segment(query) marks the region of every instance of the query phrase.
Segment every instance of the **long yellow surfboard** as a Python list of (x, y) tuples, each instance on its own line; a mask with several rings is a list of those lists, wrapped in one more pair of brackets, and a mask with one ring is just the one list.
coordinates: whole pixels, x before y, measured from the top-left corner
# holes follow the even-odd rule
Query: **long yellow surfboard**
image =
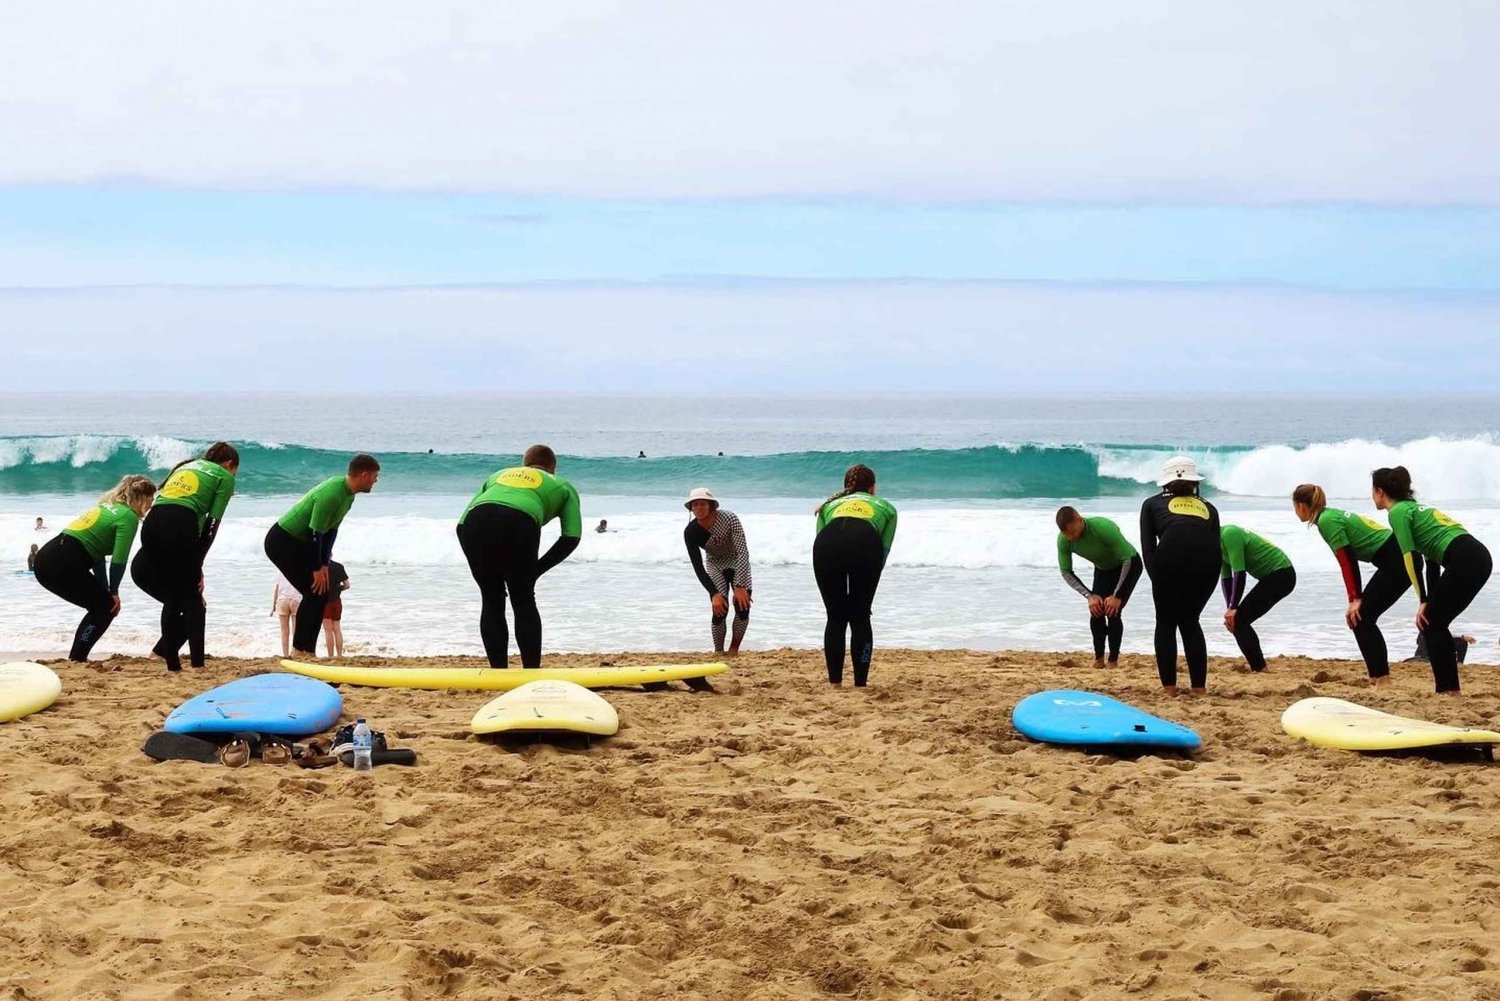
[(1398, 750), (1464, 744), (1487, 745), (1500, 744), (1500, 732), (1468, 727), (1456, 727), (1393, 715), (1355, 703), (1328, 697), (1302, 699), (1288, 708), (1281, 717), (1282, 728), (1290, 735), (1320, 746), (1360, 751)]
[(290, 671), (330, 683), (371, 687), (508, 691), (534, 681), (569, 681), (587, 688), (623, 687), (719, 675), (729, 670), (725, 663), (706, 663), (679, 665), (632, 666), (613, 668), (555, 668), (529, 669), (365, 667), (309, 664), (284, 659), (281, 665)]

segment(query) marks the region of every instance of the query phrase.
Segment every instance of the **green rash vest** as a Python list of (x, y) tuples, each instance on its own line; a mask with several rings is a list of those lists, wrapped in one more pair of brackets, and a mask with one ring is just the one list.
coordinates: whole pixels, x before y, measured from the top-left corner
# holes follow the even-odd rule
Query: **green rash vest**
[(1317, 517), (1317, 530), (1332, 552), (1348, 547), (1355, 559), (1366, 562), (1373, 562), (1375, 555), (1391, 537), (1392, 532), (1369, 517), (1344, 510), (1325, 508)]
[(1403, 554), (1408, 575), (1419, 595), (1426, 598), (1412, 554), (1419, 553), (1427, 560), (1435, 564), (1440, 564), (1451, 542), (1460, 536), (1468, 534), (1463, 526), (1439, 510), (1421, 505), (1412, 500), (1399, 501), (1388, 510), (1388, 518), (1392, 532)]
[(106, 555), (111, 559), (111, 591), (117, 590), (141, 520), (133, 509), (123, 504), (107, 503), (92, 508), (80, 516), (62, 530), (62, 534), (73, 538), (82, 544), (92, 560), (102, 561)]
[(1228, 579), (1235, 573), (1244, 572), (1257, 581), (1274, 572), (1291, 567), (1291, 561), (1281, 549), (1254, 533), (1234, 525), (1222, 526), (1220, 535), (1221, 551), (1221, 579)]
[(349, 489), (344, 476), (334, 476), (324, 481), (309, 491), (278, 520), (277, 524), (289, 534), (300, 541), (311, 541), (313, 532), (326, 533), (339, 527), (352, 506), (355, 496)]
[(1116, 569), (1138, 554), (1136, 548), (1126, 540), (1115, 522), (1105, 517), (1088, 517), (1083, 519), (1085, 524), (1085, 532), (1076, 542), (1070, 541), (1063, 532), (1058, 532), (1057, 545), (1059, 568), (1064, 575), (1073, 571), (1073, 558), (1075, 554), (1089, 561), (1096, 569), (1106, 571)]
[(896, 507), (886, 499), (864, 492), (856, 492), (831, 499), (818, 510), (815, 531), (820, 532), (832, 521), (839, 518), (856, 518), (870, 522), (881, 538), (884, 550), (888, 554), (892, 546), (897, 526), (898, 517)]
[(486, 479), (459, 519), (460, 526), (474, 508), (483, 504), (497, 504), (521, 511), (532, 517), (540, 527), (559, 517), (562, 537), (580, 539), (582, 534), (582, 520), (579, 494), (574, 486), (564, 479), (539, 468), (522, 466), (499, 470)]
[(221, 521), (235, 488), (235, 476), (224, 467), (205, 459), (197, 459), (185, 463), (172, 472), (158, 494), (156, 504), (188, 507), (195, 512), (198, 528), (201, 534), (206, 519)]

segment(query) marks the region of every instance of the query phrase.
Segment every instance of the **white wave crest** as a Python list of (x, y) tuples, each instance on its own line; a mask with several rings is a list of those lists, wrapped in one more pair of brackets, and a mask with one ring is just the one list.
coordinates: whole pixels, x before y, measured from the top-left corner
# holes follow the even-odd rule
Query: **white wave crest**
[(77, 435), (0, 439), (0, 470), (27, 465), (67, 464), (74, 468), (83, 468), (91, 464), (106, 462), (123, 448), (133, 447), (142, 454), (151, 469), (166, 469), (195, 454), (199, 447), (185, 440), (162, 436), (135, 438), (121, 436), (81, 434)]

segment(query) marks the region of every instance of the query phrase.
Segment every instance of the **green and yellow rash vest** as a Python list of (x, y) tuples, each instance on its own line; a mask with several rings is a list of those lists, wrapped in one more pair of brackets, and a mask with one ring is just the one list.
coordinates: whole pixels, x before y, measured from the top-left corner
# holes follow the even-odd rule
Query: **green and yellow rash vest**
[[(1089, 561), (1096, 569), (1105, 571), (1114, 570), (1138, 555), (1136, 548), (1126, 540), (1115, 522), (1105, 517), (1085, 517), (1085, 531), (1075, 543), (1062, 532), (1057, 533), (1057, 550), (1060, 573), (1069, 586), (1086, 598), (1092, 597), (1092, 590), (1078, 578), (1073, 569), (1073, 557), (1077, 555)], [(1121, 573), (1116, 592), (1127, 581), (1127, 575)]]
[(580, 498), (576, 488), (565, 479), (537, 468), (521, 466), (499, 470), (486, 479), (459, 519), (460, 526), (475, 507), (485, 504), (497, 504), (521, 511), (532, 517), (540, 528), (555, 518), (560, 520), (561, 535), (565, 538), (580, 539), (582, 534), (582, 522)]
[(1362, 598), (1362, 582), (1358, 564), (1362, 561), (1374, 563), (1376, 555), (1391, 539), (1392, 533), (1378, 522), (1367, 516), (1340, 509), (1326, 508), (1317, 515), (1316, 523), (1319, 534), (1336, 557), (1346, 588), (1346, 597), (1351, 603)]
[(82, 544), (91, 559), (102, 565), (104, 559), (107, 555), (110, 560), (108, 587), (112, 593), (118, 592), (141, 519), (133, 509), (123, 504), (107, 503), (89, 509), (62, 530), (62, 534), (70, 537)]
[(1412, 499), (1396, 502), (1387, 512), (1390, 528), (1402, 552), (1408, 576), (1422, 601), (1426, 601), (1427, 593), (1413, 554), (1421, 555), (1432, 567), (1440, 566), (1448, 547), (1454, 539), (1467, 533), (1463, 526), (1439, 510), (1421, 505)]
[(855, 518), (869, 522), (881, 538), (884, 551), (888, 554), (892, 546), (897, 527), (898, 516), (895, 506), (885, 499), (865, 492), (855, 492), (830, 499), (819, 509), (816, 520), (816, 531), (820, 532), (831, 522), (840, 518)]
[[(326, 536), (336, 531), (351, 508), (356, 495), (349, 489), (345, 476), (335, 476), (327, 479), (306, 493), (276, 523), (297, 540), (307, 542), (314, 541), (314, 536)], [(326, 566), (331, 556), (325, 554), (320, 565)]]
[(235, 489), (235, 476), (219, 464), (200, 458), (185, 463), (171, 473), (157, 495), (155, 504), (187, 507), (195, 512), (199, 533), (203, 531), (206, 520), (221, 522)]

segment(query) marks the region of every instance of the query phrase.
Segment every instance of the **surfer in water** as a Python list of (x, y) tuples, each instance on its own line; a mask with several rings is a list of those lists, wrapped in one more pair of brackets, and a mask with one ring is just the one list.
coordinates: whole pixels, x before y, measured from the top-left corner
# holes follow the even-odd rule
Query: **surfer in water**
[[(540, 668), (542, 651), (542, 624), (535, 597), (536, 580), (567, 558), (581, 542), (582, 524), (579, 494), (572, 484), (557, 475), (557, 456), (548, 445), (532, 445), (523, 456), (523, 465), (498, 471), (485, 480), (458, 520), (457, 534), (472, 574), (482, 593), (480, 632), (490, 667), (507, 667), (509, 633), (504, 615), (507, 591), (515, 620), (516, 638), (523, 668)], [(561, 533), (557, 541), (539, 558), (541, 527), (555, 519), (560, 520)]]
[[(1416, 625), (1425, 638), (1437, 693), (1458, 694), (1461, 686), (1450, 625), (1469, 606), (1492, 574), (1492, 558), (1487, 548), (1453, 519), (1439, 510), (1416, 503), (1409, 472), (1402, 466), (1377, 469), (1372, 474), (1372, 498), (1377, 508), (1387, 512), (1390, 527), (1401, 551), (1408, 579), (1419, 598)], [(1422, 560), (1426, 561), (1424, 582)]]
[[(87, 612), (77, 626), (68, 659), (83, 663), (120, 610), (119, 592), (140, 522), (151, 507), (157, 486), (149, 477), (128, 474), (94, 506), (82, 514), (38, 550), (34, 567), (36, 581), (49, 591)], [(107, 573), (105, 567), (106, 556), (110, 560)]]
[(379, 478), (380, 464), (373, 456), (361, 453), (351, 459), (345, 475), (330, 477), (311, 489), (268, 530), (263, 546), (268, 558), (302, 596), (297, 608), (292, 644), (294, 651), (315, 658), (326, 604), (338, 595), (331, 590), (330, 573), (334, 544), (341, 524), (358, 494), (371, 492)]
[(180, 651), (186, 642), (193, 667), (205, 666), (206, 607), (202, 596), (204, 563), (234, 492), (240, 456), (233, 445), (217, 441), (199, 458), (187, 460), (175, 466), (161, 486), (156, 503), (142, 526), (140, 549), (131, 565), (132, 580), (146, 593), (161, 603), (160, 636), (152, 652), (165, 661), (169, 671), (181, 670)]
[(1193, 693), (1206, 694), (1207, 662), (1206, 642), (1199, 619), (1214, 589), (1221, 563), (1220, 526), (1218, 510), (1198, 495), (1202, 479), (1192, 459), (1181, 455), (1166, 462), (1159, 483), (1163, 490), (1143, 503), (1140, 513), (1140, 533), (1144, 567), (1152, 582), (1156, 619), (1154, 643), (1159, 676), (1165, 693), (1177, 695), (1177, 637), (1180, 632)]
[[(1329, 508), (1324, 490), (1317, 484), (1301, 484), (1292, 493), (1293, 509), (1300, 521), (1315, 527), (1338, 561), (1346, 591), (1347, 603), (1345, 621), (1353, 633), (1365, 664), (1371, 686), (1388, 686), (1390, 666), (1387, 643), (1377, 621), (1406, 591), (1409, 585), (1400, 548), (1389, 529), (1369, 517), (1345, 510)], [(1359, 565), (1363, 562), (1371, 564), (1374, 570), (1368, 581), (1363, 581)]]
[[(1059, 569), (1065, 582), (1087, 601), (1096, 667), (1104, 668), (1107, 642), (1109, 665), (1118, 662), (1123, 634), (1121, 615), (1142, 573), (1143, 565), (1136, 548), (1125, 539), (1114, 521), (1101, 517), (1085, 517), (1070, 505), (1058, 509), (1055, 520), (1059, 530), (1057, 545)], [(1094, 567), (1092, 586), (1086, 586), (1074, 571), (1072, 559), (1076, 555), (1088, 560)]]
[(876, 473), (867, 465), (855, 464), (846, 471), (843, 488), (817, 508), (813, 563), (815, 577), (826, 611), (824, 650), (829, 683), (842, 685), (846, 630), (849, 641), (855, 687), (866, 687), (873, 654), (872, 603), (896, 532), (898, 515), (895, 506), (876, 494)]
[(733, 512), (721, 509), (719, 502), (707, 488), (697, 488), (691, 491), (684, 506), (693, 514), (684, 531), (684, 540), (695, 574), (711, 598), (711, 635), (716, 653), (725, 653), (726, 622), (732, 604), (734, 617), (728, 655), (737, 655), (748, 625), (753, 587), (748, 549), (741, 522)]
[[(1226, 629), (1233, 635), (1251, 670), (1258, 673), (1265, 670), (1266, 661), (1253, 624), (1294, 590), (1296, 582), (1295, 570), (1285, 552), (1260, 536), (1238, 526), (1221, 527), (1221, 586), (1226, 604), (1224, 619)], [(1247, 576), (1257, 582), (1247, 593), (1244, 586)]]

